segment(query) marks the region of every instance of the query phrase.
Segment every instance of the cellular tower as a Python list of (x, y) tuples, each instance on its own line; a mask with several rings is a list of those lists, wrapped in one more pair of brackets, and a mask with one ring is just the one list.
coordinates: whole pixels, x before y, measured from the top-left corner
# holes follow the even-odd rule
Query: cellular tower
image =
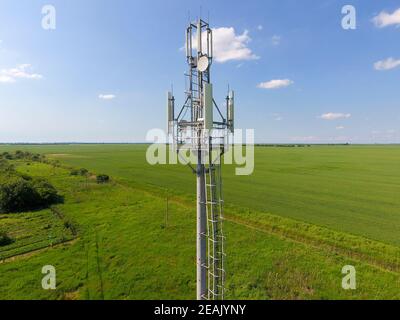
[(213, 60), (213, 32), (208, 23), (199, 18), (195, 23), (190, 23), (186, 29), (186, 57), (188, 65), (188, 71), (185, 75), (186, 79), (185, 101), (182, 107), (175, 109), (175, 99), (172, 92), (167, 93), (168, 132), (172, 145), (178, 155), (182, 158), (182, 152), (189, 154), (195, 160), (187, 163), (197, 178), (197, 300), (220, 300), (224, 299), (225, 268), (224, 263), (225, 258), (224, 247), (225, 237), (223, 231), (223, 204), (221, 166), (221, 160), (229, 145), (229, 137), (234, 131), (234, 92), (228, 90), (225, 108), (221, 110), (214, 99), (211, 78), (211, 68)]

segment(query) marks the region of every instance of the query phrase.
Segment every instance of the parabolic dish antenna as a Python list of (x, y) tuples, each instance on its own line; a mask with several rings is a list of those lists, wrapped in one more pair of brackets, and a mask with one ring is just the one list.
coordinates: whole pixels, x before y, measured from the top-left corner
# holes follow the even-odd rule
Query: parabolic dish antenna
[(200, 72), (203, 72), (207, 70), (209, 66), (209, 60), (207, 55), (204, 55), (198, 59), (197, 68)]

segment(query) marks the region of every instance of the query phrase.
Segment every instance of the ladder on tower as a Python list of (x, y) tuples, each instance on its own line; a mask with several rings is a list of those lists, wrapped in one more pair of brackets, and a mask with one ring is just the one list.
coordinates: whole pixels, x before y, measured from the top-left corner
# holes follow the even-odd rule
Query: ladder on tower
[(207, 245), (208, 265), (207, 263), (208, 300), (224, 300), (224, 294), (225, 270), (224, 261), (225, 263), (224, 242), (225, 239), (223, 231), (223, 206), (222, 187), (221, 166), (220, 161), (212, 161), (212, 151), (210, 151), (208, 163), (205, 170), (206, 194), (207, 229)]

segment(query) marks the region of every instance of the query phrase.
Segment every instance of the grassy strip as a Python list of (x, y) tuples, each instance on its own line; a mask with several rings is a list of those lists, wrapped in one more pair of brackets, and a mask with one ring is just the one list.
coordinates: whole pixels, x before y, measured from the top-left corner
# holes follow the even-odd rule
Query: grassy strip
[[(249, 209), (231, 205), (225, 208), (225, 219), (229, 221), (253, 228), (294, 241), (308, 245), (336, 254), (352, 259), (359, 260), (386, 271), (400, 273), (400, 248), (396, 246), (359, 236), (333, 230), (328, 228), (270, 214), (264, 212), (254, 211)], [(191, 197), (158, 188), (154, 185), (148, 186), (142, 184), (138, 184), (132, 189), (138, 189), (142, 191), (159, 197), (168, 195), (169, 201), (187, 207), (193, 207), (193, 200)], [(132, 188), (132, 183), (118, 182), (126, 188)]]
[[(236, 206), (226, 206), (224, 215), (226, 220), (246, 226), (257, 229), (261, 231), (315, 247), (356, 260), (361, 260), (367, 263), (387, 271), (400, 273), (400, 248), (396, 246), (359, 236), (333, 230), (328, 228), (270, 214)], [(133, 187), (152, 195), (168, 197), (169, 201), (188, 207), (193, 207), (193, 200), (189, 196), (173, 193), (168, 190), (163, 190), (153, 185), (149, 186), (139, 184)], [(132, 188), (132, 184), (120, 182), (125, 188)]]
[[(333, 230), (328, 228), (278, 216), (263, 212), (256, 211), (241, 207), (231, 205), (225, 207), (225, 219), (246, 226), (255, 227), (265, 232), (323, 249), (350, 258), (358, 260), (362, 260), (368, 263), (391, 272), (400, 272), (400, 248), (396, 246), (359, 236)], [(189, 196), (174, 194), (169, 195), (169, 201), (177, 203), (187, 207), (193, 207), (193, 200)], [(154, 185), (148, 186), (144, 186), (138, 183), (137, 188), (150, 194), (157, 195), (163, 194), (165, 196), (172, 191), (166, 190), (158, 190)], [(128, 189), (132, 184), (127, 184), (123, 183)]]
[(353, 259), (360, 260), (388, 271), (400, 273), (400, 248), (354, 235), (343, 233), (326, 228), (268, 214), (256, 212), (244, 212), (243, 210), (239, 213), (234, 209), (225, 214), (226, 220), (276, 235), (298, 242), (313, 246), (332, 253), (341, 255)]

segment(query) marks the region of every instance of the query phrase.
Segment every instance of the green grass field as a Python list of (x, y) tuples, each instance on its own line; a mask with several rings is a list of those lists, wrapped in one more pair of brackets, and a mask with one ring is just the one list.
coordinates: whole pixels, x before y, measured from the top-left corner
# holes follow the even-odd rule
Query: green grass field
[[(393, 244), (400, 245), (400, 215), (398, 211), (400, 207), (400, 146), (321, 146), (309, 148), (282, 148), (262, 147), (256, 148), (255, 159), (255, 173), (251, 176), (234, 176), (234, 166), (225, 166), (224, 171), (224, 191), (226, 203), (328, 227), (340, 231), (348, 232)], [(67, 164), (79, 167), (85, 167), (94, 171), (107, 173), (130, 185), (140, 185), (152, 189), (167, 189), (172, 193), (186, 196), (193, 200), (195, 192), (195, 180), (188, 168), (181, 166), (149, 166), (145, 160), (146, 146), (118, 145), (80, 145), (62, 146), (31, 146), (19, 148), (49, 154)], [(17, 147), (0, 147), (0, 151), (11, 150)]]
[[(398, 212), (400, 205), (400, 146), (314, 146), (310, 148), (256, 147), (255, 173), (248, 177), (234, 176), (234, 166), (224, 166), (224, 192), (226, 204), (227, 264), (227, 299), (334, 299), (399, 298), (400, 247), (400, 216)], [(26, 150), (46, 154), (49, 158), (59, 160), (63, 165), (78, 168), (84, 167), (95, 173), (109, 174), (113, 181), (107, 185), (98, 185), (81, 177), (71, 177), (67, 168), (54, 168), (48, 164), (36, 163), (27, 166), (22, 163), (17, 166), (18, 171), (49, 179), (65, 197), (65, 203), (55, 208), (78, 229), (76, 237), (56, 223), (50, 229), (53, 233), (62, 232), (75, 239), (3, 261), (0, 265), (0, 298), (104, 299), (194, 299), (195, 287), (195, 210), (194, 204), (195, 177), (185, 166), (149, 166), (145, 160), (146, 145), (43, 145), (38, 146), (0, 146), (0, 151)], [(52, 292), (41, 289), (41, 266), (52, 263), (57, 269), (58, 289)], [(41, 219), (54, 219), (49, 209), (34, 213), (23, 213), (10, 217), (27, 222), (33, 215), (32, 232), (45, 239), (46, 232), (37, 227)], [(347, 264), (356, 265), (358, 288), (352, 292), (341, 289), (341, 268)], [(4, 223), (5, 218), (0, 216), (0, 227), (15, 228), (20, 223)], [(170, 198), (168, 222), (165, 226), (166, 193)]]

